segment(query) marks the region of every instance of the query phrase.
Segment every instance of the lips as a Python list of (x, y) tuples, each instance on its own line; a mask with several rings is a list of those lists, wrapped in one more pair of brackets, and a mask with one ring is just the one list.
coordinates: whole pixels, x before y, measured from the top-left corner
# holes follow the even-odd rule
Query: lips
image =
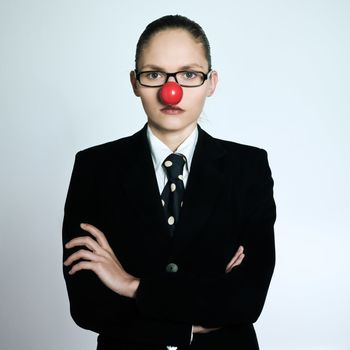
[(179, 114), (185, 111), (179, 107), (175, 106), (167, 106), (163, 108), (162, 107), (161, 112), (162, 112), (166, 114), (174, 115)]

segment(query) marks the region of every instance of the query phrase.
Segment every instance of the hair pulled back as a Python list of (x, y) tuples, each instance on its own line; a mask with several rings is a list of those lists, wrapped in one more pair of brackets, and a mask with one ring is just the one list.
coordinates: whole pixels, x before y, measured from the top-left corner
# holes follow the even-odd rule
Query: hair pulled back
[(135, 64), (135, 68), (138, 69), (138, 63), (143, 50), (147, 45), (152, 37), (159, 32), (169, 29), (182, 29), (187, 31), (195, 40), (203, 45), (205, 56), (208, 62), (209, 70), (211, 70), (211, 58), (210, 47), (209, 42), (205, 33), (201, 26), (192, 20), (184, 16), (178, 15), (168, 15), (160, 18), (148, 24), (139, 39), (136, 47)]

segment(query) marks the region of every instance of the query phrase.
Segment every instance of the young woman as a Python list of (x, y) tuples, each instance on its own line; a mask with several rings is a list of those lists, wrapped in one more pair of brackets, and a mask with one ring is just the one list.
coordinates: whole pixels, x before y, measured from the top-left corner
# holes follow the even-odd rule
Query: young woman
[(259, 349), (253, 325), (262, 311), (275, 263), (274, 226), (276, 211), (273, 196), (273, 182), (265, 150), (212, 137), (199, 126), (198, 120), (207, 97), (213, 95), (218, 79), (217, 72), (212, 70), (209, 43), (201, 27), (187, 18), (178, 15), (163, 17), (149, 24), (139, 39), (136, 52), (136, 69), (129, 74), (134, 94), (140, 97), (148, 120), (143, 128), (131, 136), (91, 148), (77, 153), (66, 202), (63, 226), (64, 274), (68, 291), (72, 318), (79, 326), (99, 333), (97, 349), (199, 349), (203, 350), (238, 349)]

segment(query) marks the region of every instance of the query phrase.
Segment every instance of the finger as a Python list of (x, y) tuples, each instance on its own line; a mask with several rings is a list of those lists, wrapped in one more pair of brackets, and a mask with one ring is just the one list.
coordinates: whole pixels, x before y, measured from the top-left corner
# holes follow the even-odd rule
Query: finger
[(243, 246), (239, 246), (239, 247), (236, 252), (234, 256), (231, 260), (230, 263), (231, 263), (238, 259), (239, 256), (243, 253), (244, 249), (244, 247)]
[(90, 270), (94, 271), (95, 269), (95, 262), (85, 261), (81, 261), (73, 266), (69, 272), (70, 276), (71, 275), (81, 270)]
[(227, 266), (227, 268), (233, 267), (239, 265), (242, 260), (242, 256), (244, 256), (243, 252), (242, 254), (241, 254), (234, 259), (236, 260), (231, 260)]
[(103, 232), (96, 227), (90, 224), (81, 223), (80, 226), (81, 228), (90, 233), (94, 236), (101, 247), (105, 248), (110, 247), (106, 238)]
[(244, 249), (244, 247), (243, 246), (239, 246), (239, 247), (236, 252), (235, 255), (236, 256), (238, 256), (243, 253)]
[(241, 254), (237, 261), (236, 260), (235, 266), (240, 265), (242, 262), (245, 256), (245, 254)]
[(242, 246), (240, 246), (237, 250), (235, 254), (228, 264), (227, 263), (227, 268), (233, 264), (243, 252), (244, 251), (244, 247)]
[(83, 229), (88, 232), (95, 237), (97, 241), (101, 247), (109, 252), (116, 258), (112, 249), (109, 244), (107, 239), (104, 233), (96, 227), (90, 224), (82, 223), (80, 225), (82, 229)]
[(199, 325), (194, 325), (192, 329), (193, 333), (199, 333), (203, 334), (207, 333), (220, 329), (220, 327), (216, 328), (206, 328)]
[(71, 265), (74, 262), (80, 259), (84, 259), (92, 261), (100, 261), (101, 259), (101, 257), (99, 255), (95, 254), (88, 250), (87, 250), (82, 249), (72, 254), (64, 261), (64, 265), (67, 266)]
[(231, 264), (227, 266), (226, 270), (224, 271), (227, 273), (231, 271), (235, 266), (239, 266), (243, 260), (245, 256), (245, 254), (241, 254), (234, 263)]
[(228, 264), (226, 269), (231, 269), (236, 266), (240, 265), (242, 261), (245, 256), (246, 255), (242, 253), (242, 254), (238, 256), (236, 260), (233, 262), (231, 262)]
[(242, 253), (238, 255), (236, 254), (232, 260), (227, 264), (225, 272), (229, 272), (236, 266), (240, 265), (243, 260), (245, 255)]
[(221, 329), (219, 328), (221, 327), (217, 327), (215, 328), (204, 328), (204, 333), (207, 333)]
[(77, 237), (66, 243), (65, 247), (69, 249), (75, 247), (80, 246), (84, 246), (94, 252), (101, 252), (102, 248), (100, 246), (95, 240), (90, 237), (86, 236), (81, 236), (83, 237)]

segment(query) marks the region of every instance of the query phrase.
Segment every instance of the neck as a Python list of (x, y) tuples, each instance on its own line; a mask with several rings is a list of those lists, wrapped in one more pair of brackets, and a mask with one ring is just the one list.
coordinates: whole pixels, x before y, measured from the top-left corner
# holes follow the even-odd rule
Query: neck
[(172, 150), (174, 153), (177, 149), (184, 141), (193, 131), (197, 126), (197, 122), (193, 123), (189, 125), (185, 128), (180, 130), (165, 130), (156, 126), (149, 122), (148, 123), (148, 124), (153, 134)]

